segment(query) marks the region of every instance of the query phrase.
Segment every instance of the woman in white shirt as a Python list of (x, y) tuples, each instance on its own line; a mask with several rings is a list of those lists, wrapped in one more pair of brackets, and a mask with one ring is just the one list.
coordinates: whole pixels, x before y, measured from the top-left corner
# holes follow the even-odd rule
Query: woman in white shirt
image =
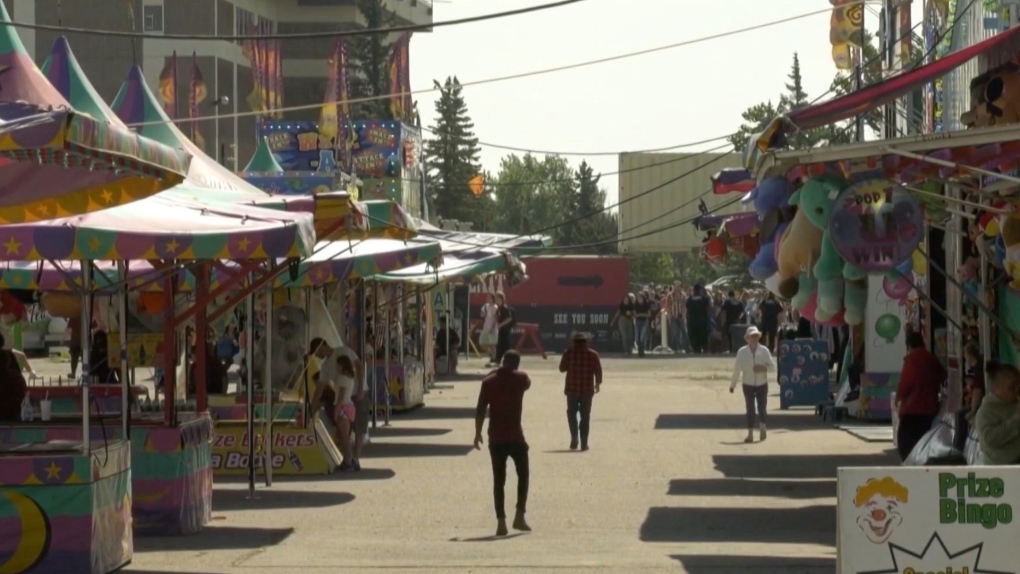
[(349, 356), (342, 354), (336, 358), (337, 373), (336, 378), (336, 410), (337, 444), (343, 456), (343, 462), (340, 467), (339, 471), (345, 471), (353, 469), (353, 455), (351, 447), (351, 431), (355, 420), (356, 412), (353, 396), (355, 389), (355, 367)]
[(739, 378), (742, 383), (743, 392), (745, 400), (746, 418), (748, 432), (745, 442), (752, 443), (756, 417), (756, 410), (759, 423), (759, 440), (765, 440), (766, 436), (768, 383), (768, 371), (776, 371), (776, 364), (768, 348), (759, 344), (761, 334), (757, 327), (751, 325), (744, 334), (747, 345), (740, 348), (737, 353), (729, 392), (734, 393)]
[(481, 313), (484, 319), (483, 325), (479, 339), (480, 343), (490, 356), (490, 361), (486, 366), (495, 366), (495, 349), (498, 337), (497, 326), (497, 307), (494, 294), (489, 293), (487, 297), (487, 302), (482, 306)]

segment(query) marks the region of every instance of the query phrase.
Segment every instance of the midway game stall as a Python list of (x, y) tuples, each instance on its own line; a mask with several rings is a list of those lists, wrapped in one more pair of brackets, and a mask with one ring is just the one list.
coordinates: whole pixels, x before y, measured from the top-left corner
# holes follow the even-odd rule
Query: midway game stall
[[(449, 325), (463, 343), (465, 356), (472, 345), (478, 353), (474, 339), (480, 328), (480, 323), (465, 316), (460, 319), (449, 314), (448, 301), (452, 301), (455, 286), (481, 285), (486, 278), (500, 274), (509, 282), (520, 283), (526, 279), (525, 268), (515, 254), (484, 247), (466, 249), (464, 245), (455, 246), (448, 241), (439, 240), (445, 254), (438, 264), (423, 264), (370, 278), (376, 295), (376, 317), (387, 325), (394, 325), (408, 337), (395, 337), (399, 349), (382, 353), (384, 364), (375, 366), (375, 376), (390, 383), (382, 400), (393, 410), (407, 410), (424, 404), (423, 394), (439, 374), (453, 374), (457, 350), (450, 348), (450, 338), (439, 337), (439, 317), (446, 317)], [(443, 340), (446, 348), (436, 348), (436, 340)]]
[[(114, 246), (79, 230), (74, 225), (106, 210), (152, 196), (184, 179), (190, 158), (186, 153), (157, 143), (99, 119), (80, 114), (38, 72), (11, 26), (0, 32), (0, 58), (6, 70), (0, 110), (6, 125), (0, 147), (7, 160), (0, 174), (6, 200), (0, 203), (0, 232), (6, 236), (4, 260), (88, 259)], [(131, 560), (133, 549), (131, 525), (131, 451), (125, 437), (105, 432), (101, 416), (90, 412), (93, 400), (88, 376), (80, 388), (80, 409), (62, 422), (69, 432), (60, 438), (38, 437), (36, 431), (61, 426), (43, 405), (36, 406), (27, 396), (21, 407), (21, 423), (5, 422), (0, 431), (0, 481), (4, 495), (0, 505), (0, 570), (7, 572), (103, 573), (117, 569)], [(0, 19), (10, 22), (5, 9), (0, 5)], [(51, 420), (33, 422), (43, 416)]]

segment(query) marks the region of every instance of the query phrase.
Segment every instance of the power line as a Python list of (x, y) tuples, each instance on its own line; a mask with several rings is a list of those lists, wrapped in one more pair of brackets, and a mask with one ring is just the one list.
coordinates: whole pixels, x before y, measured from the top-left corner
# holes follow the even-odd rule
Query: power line
[[(460, 87), (470, 87), (526, 78), (597, 65), (631, 58), (691, 45), (703, 42), (779, 25), (821, 14), (832, 12), (829, 8), (726, 32), (662, 46), (576, 63), (461, 83)], [(340, 100), (280, 108), (272, 111), (279, 112), (301, 111), (318, 109), (331, 103), (337, 105), (361, 103), (406, 96), (411, 96), (441, 91), (434, 86), (430, 88)], [(264, 115), (259, 111), (249, 111), (189, 118), (179, 118), (175, 120), (158, 120), (134, 123), (130, 127), (170, 123), (185, 123)], [(714, 138), (706, 141), (714, 141), (722, 138)]]
[(427, 24), (399, 26), (359, 30), (341, 30), (325, 32), (317, 32), (253, 35), (207, 35), (185, 34), (148, 34), (141, 32), (86, 28), (57, 25), (34, 24), (8, 21), (0, 23), (2, 25), (33, 30), (41, 30), (69, 34), (129, 38), (151, 38), (177, 40), (210, 40), (233, 41), (256, 40), (287, 40), (320, 39), (426, 31), (430, 31), (435, 28), (459, 25), (504, 18), (563, 7), (582, 2), (587, 0), (560, 0), (555, 2), (513, 10)]
[[(529, 153), (539, 155), (570, 156), (611, 156), (623, 153), (658, 153), (715, 142), (730, 136), (719, 136), (704, 140), (671, 145), (663, 147), (633, 150), (599, 151), (595, 152), (539, 150), (478, 141), (479, 146), (510, 151)], [(437, 136), (449, 135), (434, 129), (423, 126), (421, 129)]]

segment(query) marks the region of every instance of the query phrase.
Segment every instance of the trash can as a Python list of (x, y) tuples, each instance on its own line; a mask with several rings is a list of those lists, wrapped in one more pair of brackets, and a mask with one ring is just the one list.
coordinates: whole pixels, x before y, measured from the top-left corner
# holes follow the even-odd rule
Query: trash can
[(734, 352), (738, 350), (741, 347), (745, 345), (744, 337), (749, 326), (748, 324), (734, 324), (730, 326), (729, 338), (731, 347)]

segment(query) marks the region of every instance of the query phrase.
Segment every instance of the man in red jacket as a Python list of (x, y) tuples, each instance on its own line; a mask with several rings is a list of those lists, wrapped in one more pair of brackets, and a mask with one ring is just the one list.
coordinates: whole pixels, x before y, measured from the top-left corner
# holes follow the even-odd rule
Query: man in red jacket
[(567, 398), (567, 409), (568, 427), (571, 435), (570, 450), (577, 450), (580, 437), (580, 449), (586, 452), (589, 448), (588, 442), (593, 395), (600, 391), (603, 375), (598, 353), (589, 347), (587, 334), (578, 331), (572, 336), (573, 346), (562, 355), (558, 371), (565, 373), (565, 386), (564, 393)]
[(896, 392), (896, 408), (899, 415), (899, 427), (897, 431), (897, 445), (901, 460), (905, 460), (924, 434), (930, 430), (939, 410), (939, 396), (942, 385), (946, 379), (946, 371), (937, 357), (924, 348), (924, 341), (921, 333), (909, 332), (906, 339), (908, 350), (903, 363)]

